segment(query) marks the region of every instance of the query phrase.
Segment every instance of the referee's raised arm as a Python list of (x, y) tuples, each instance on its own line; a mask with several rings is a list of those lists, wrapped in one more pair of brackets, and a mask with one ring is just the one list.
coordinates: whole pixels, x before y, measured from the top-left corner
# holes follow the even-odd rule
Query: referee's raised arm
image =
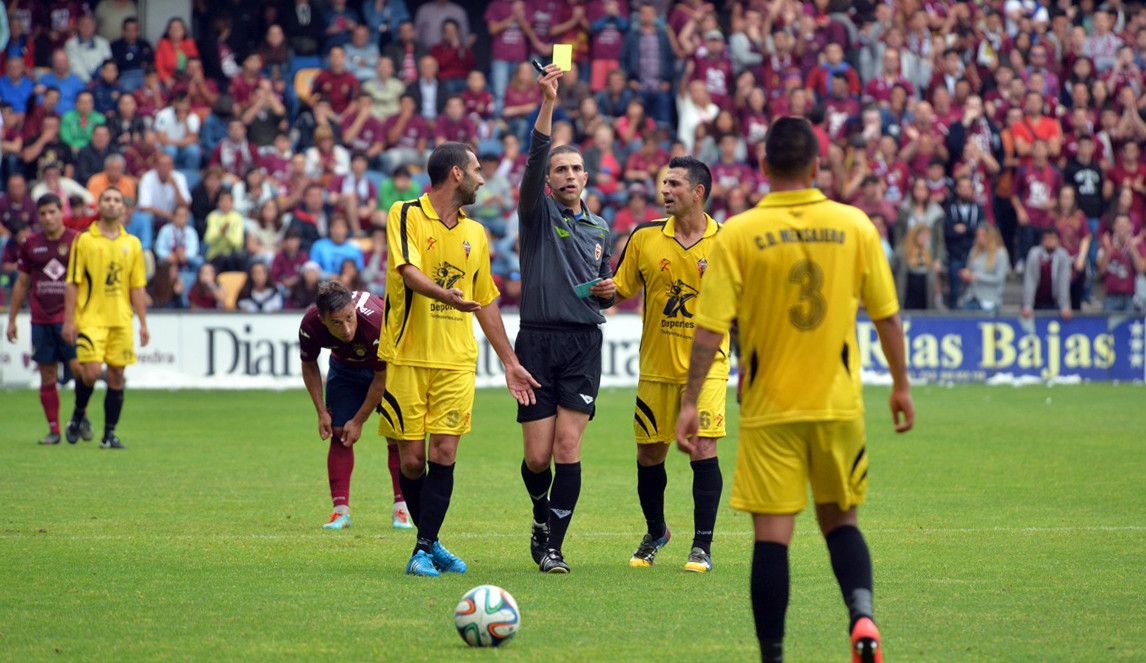
[(552, 131), (552, 118), (556, 102), (558, 81), (565, 73), (552, 64), (545, 67), (545, 74), (538, 77), (538, 84), (542, 91), (543, 99), (534, 127), (534, 133), (531, 139), (529, 152), (519, 193), (518, 217), (520, 226), (523, 230), (534, 224), (534, 214), (544, 195), (546, 180), (546, 171)]

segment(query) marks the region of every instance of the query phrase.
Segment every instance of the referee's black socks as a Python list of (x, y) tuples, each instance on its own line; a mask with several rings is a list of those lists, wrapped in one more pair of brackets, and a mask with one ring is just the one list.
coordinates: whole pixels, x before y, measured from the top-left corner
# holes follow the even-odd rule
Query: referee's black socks
[(664, 496), (667, 483), (667, 476), (664, 461), (655, 465), (637, 465), (637, 491), (642, 511), (646, 521), (648, 534), (652, 537), (657, 538), (663, 536), (666, 528), (664, 513)]
[(694, 525), (695, 529), (692, 546), (699, 548), (710, 554), (714, 528), (723, 487), (723, 482), (718, 457), (710, 458), (691, 462), (693, 473)]
[(766, 663), (778, 663), (783, 660), (782, 645), (786, 610), (789, 598), (790, 584), (788, 546), (776, 542), (756, 541), (754, 548), (750, 584), (750, 591), (756, 632), (761, 648), (762, 661)]
[(535, 523), (543, 524), (547, 522), (549, 510), (549, 494), (553, 478), (553, 472), (548, 465), (540, 472), (533, 472), (528, 466), (524, 458), (521, 465), (521, 475), (532, 502), (533, 512), (533, 519)]
[(548, 548), (561, 550), (565, 536), (578, 500), (581, 487), (581, 462), (573, 463), (554, 463), (555, 472), (551, 492), (548, 519), (550, 531), (548, 541)]
[(869, 550), (860, 530), (851, 524), (835, 528), (825, 537), (831, 560), (831, 564), (849, 612), (849, 631), (860, 618), (873, 616), (872, 597), (873, 584), (872, 567)]

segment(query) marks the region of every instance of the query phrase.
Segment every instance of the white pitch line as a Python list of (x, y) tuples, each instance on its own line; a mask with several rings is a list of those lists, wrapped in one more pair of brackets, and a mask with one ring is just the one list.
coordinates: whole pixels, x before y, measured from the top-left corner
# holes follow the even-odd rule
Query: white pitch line
[[(206, 534), (202, 535), (153, 533), (115, 534), (57, 534), (49, 532), (1, 532), (0, 538), (9, 540), (42, 538), (47, 539), (77, 541), (123, 541), (143, 539), (155, 539), (189, 541), (209, 539), (213, 540), (288, 541), (292, 540), (307, 541), (325, 538), (335, 541), (346, 539), (346, 535), (324, 532), (223, 534)], [(1079, 532), (1146, 532), (1146, 525), (1114, 526), (1097, 525), (1087, 526), (928, 528), (863, 528), (864, 533), (934, 534), (995, 533), (1008, 533), (1031, 534)], [(523, 533), (490, 533), (461, 532), (448, 534), (448, 539), (511, 539), (524, 538)], [(571, 540), (592, 539), (632, 538), (637, 530), (625, 532), (612, 532), (594, 531), (570, 533)], [(366, 539), (387, 540), (394, 538), (405, 538), (407, 534), (394, 532), (392, 536), (384, 536), (374, 533), (366, 535)], [(739, 538), (740, 533), (725, 531), (716, 536), (721, 539)], [(809, 529), (809, 536), (814, 535)]]

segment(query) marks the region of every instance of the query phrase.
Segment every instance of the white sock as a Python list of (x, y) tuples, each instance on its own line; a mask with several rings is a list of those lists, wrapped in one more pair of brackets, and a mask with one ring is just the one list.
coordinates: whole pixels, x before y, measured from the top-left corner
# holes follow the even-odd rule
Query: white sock
[(341, 515), (349, 515), (350, 511), (348, 505), (343, 504), (334, 506), (334, 512)]

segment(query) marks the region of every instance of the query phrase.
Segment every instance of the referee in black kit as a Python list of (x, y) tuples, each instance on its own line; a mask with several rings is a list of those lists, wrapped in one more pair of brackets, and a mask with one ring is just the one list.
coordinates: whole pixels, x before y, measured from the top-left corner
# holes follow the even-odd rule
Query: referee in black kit
[[(521, 325), (515, 349), (522, 364), (541, 384), (534, 405), (518, 406), (518, 421), (523, 426), (524, 458), (520, 471), (534, 508), (530, 551), (541, 572), (563, 574), (570, 570), (560, 551), (581, 489), (580, 451), (583, 432), (594, 411), (600, 382), (602, 337), (599, 325), (606, 321), (600, 311), (613, 305), (615, 293), (610, 264), (607, 221), (585, 209), (580, 198), (589, 178), (579, 149), (567, 144), (550, 151), (552, 119), (561, 71), (551, 64), (537, 80), (543, 96), (522, 181), (518, 209), (522, 270)], [(552, 196), (544, 195), (548, 183)]]

